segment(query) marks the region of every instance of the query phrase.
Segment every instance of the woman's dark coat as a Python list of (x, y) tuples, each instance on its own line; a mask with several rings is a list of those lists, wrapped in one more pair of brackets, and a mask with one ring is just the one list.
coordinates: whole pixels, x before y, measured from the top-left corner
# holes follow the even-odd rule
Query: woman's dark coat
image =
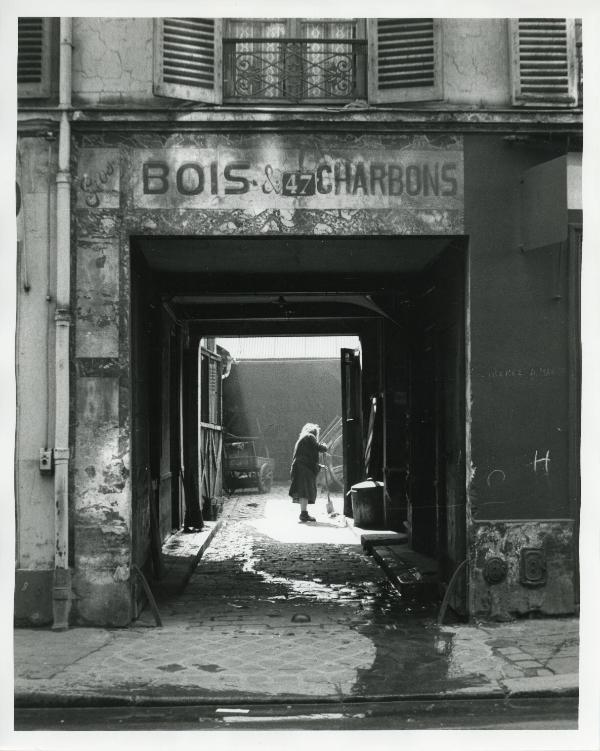
[(316, 499), (317, 491), (316, 479), (320, 469), (319, 460), (319, 451), (327, 451), (327, 445), (318, 443), (314, 434), (308, 433), (300, 436), (295, 446), (293, 455), (290, 475), (291, 483), (289, 494), (296, 502), (299, 498), (307, 498), (309, 504), (314, 504)]

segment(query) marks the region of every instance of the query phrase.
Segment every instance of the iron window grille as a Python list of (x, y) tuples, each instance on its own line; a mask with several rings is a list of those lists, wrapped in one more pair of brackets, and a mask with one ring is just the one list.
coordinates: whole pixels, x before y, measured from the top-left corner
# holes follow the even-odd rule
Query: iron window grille
[[(272, 35), (242, 36), (234, 35), (235, 21), (228, 23), (223, 40), (223, 101), (228, 102), (276, 102), (299, 103), (347, 102), (367, 98), (367, 42), (365, 38), (358, 38), (357, 25), (346, 20), (338, 25), (336, 36), (327, 36), (336, 22), (313, 22), (310, 29), (282, 23), (261, 26), (260, 22), (254, 25), (253, 29), (270, 28)], [(305, 31), (306, 37), (288, 32)]]

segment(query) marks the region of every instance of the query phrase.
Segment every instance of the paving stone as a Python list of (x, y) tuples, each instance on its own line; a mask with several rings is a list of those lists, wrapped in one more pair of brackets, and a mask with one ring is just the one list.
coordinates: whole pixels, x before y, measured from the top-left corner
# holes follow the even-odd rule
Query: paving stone
[(501, 670), (503, 676), (507, 678), (518, 678), (523, 676), (523, 671), (519, 669), (516, 665), (510, 664), (506, 664), (508, 665), (503, 666)]
[(512, 662), (520, 668), (526, 668), (543, 667), (538, 661), (526, 658), (524, 659), (513, 659)]
[[(316, 504), (317, 525), (301, 525), (285, 496), (288, 490), (275, 488), (269, 496), (238, 493), (226, 503), (225, 519), (181, 595), (161, 603), (164, 628), (136, 627), (115, 631), (75, 629), (60, 639), (50, 631), (16, 631), (15, 685), (18, 692), (56, 691), (66, 695), (87, 691), (166, 695), (171, 691), (188, 692), (205, 697), (224, 695), (334, 697), (392, 694), (498, 691), (500, 686), (532, 679), (540, 686), (556, 672), (576, 672), (576, 656), (562, 657), (562, 650), (577, 651), (578, 625), (569, 619), (480, 626), (469, 624), (437, 627), (435, 607), (404, 603), (372, 557), (366, 555), (350, 526), (331, 526), (322, 502)], [(311, 618), (302, 624), (291, 620), (298, 613)], [(524, 677), (524, 670), (535, 670), (535, 675)], [(341, 511), (341, 495), (333, 500)], [(574, 681), (563, 676), (561, 686)]]
[(520, 655), (524, 653), (519, 648), (513, 647), (503, 647), (497, 649), (497, 652), (506, 656), (512, 657), (516, 655)]
[(561, 674), (574, 673), (578, 672), (578, 659), (573, 657), (554, 657), (545, 662), (544, 666), (552, 670), (556, 674)]

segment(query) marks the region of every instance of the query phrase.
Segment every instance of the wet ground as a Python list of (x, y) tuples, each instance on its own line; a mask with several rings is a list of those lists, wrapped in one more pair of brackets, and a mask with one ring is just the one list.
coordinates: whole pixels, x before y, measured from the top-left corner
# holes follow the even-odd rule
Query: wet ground
[(300, 524), (298, 507), (287, 497), (286, 488), (275, 488), (267, 496), (239, 490), (228, 500), (220, 527), (182, 592), (164, 588), (158, 601), (163, 625), (158, 629), (149, 608), (129, 629), (75, 628), (62, 633), (44, 629), (18, 629), (15, 633), (15, 694), (17, 707), (197, 706), (214, 707), (304, 705), (317, 702), (332, 707), (367, 701), (497, 699), (539, 695), (577, 695), (578, 625), (576, 618), (494, 624), (436, 623), (438, 603), (417, 603), (403, 598), (391, 586), (380, 566), (362, 550), (359, 533), (341, 515), (342, 496), (335, 497), (336, 516), (326, 514), (324, 495), (310, 509), (317, 523)]
[[(229, 517), (195, 571), (184, 593), (161, 608), (164, 624), (185, 621), (188, 631), (204, 630), (212, 643), (210, 661), (196, 668), (215, 675), (241, 671), (253, 677), (241, 690), (311, 696), (323, 693), (348, 696), (393, 695), (415, 692), (426, 694), (487, 681), (486, 675), (452, 673), (452, 636), (440, 631), (435, 622), (439, 603), (427, 604), (403, 600), (371, 557), (363, 552), (359, 537), (341, 514), (342, 496), (333, 497), (337, 515), (327, 516), (323, 495), (310, 510), (317, 523), (298, 523), (299, 506), (292, 504), (283, 487), (276, 487), (267, 496), (239, 490), (227, 501)], [(234, 682), (241, 688), (239, 677)]]

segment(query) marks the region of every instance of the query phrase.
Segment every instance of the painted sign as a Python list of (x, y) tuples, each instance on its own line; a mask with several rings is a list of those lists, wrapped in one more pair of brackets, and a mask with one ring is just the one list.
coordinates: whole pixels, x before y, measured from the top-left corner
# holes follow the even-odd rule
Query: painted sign
[(133, 155), (133, 204), (135, 208), (158, 209), (361, 209), (455, 210), (464, 208), (464, 185), (462, 141), (456, 141), (451, 148), (430, 147), (422, 141), (400, 149), (378, 147), (353, 150), (335, 147), (328, 149), (290, 147), (280, 141), (267, 142), (263, 148), (243, 148), (218, 145), (214, 148), (178, 147), (159, 149), (136, 149)]
[(120, 201), (120, 165), (118, 149), (82, 149), (79, 155), (77, 176), (74, 182), (76, 192), (78, 208), (118, 208)]

